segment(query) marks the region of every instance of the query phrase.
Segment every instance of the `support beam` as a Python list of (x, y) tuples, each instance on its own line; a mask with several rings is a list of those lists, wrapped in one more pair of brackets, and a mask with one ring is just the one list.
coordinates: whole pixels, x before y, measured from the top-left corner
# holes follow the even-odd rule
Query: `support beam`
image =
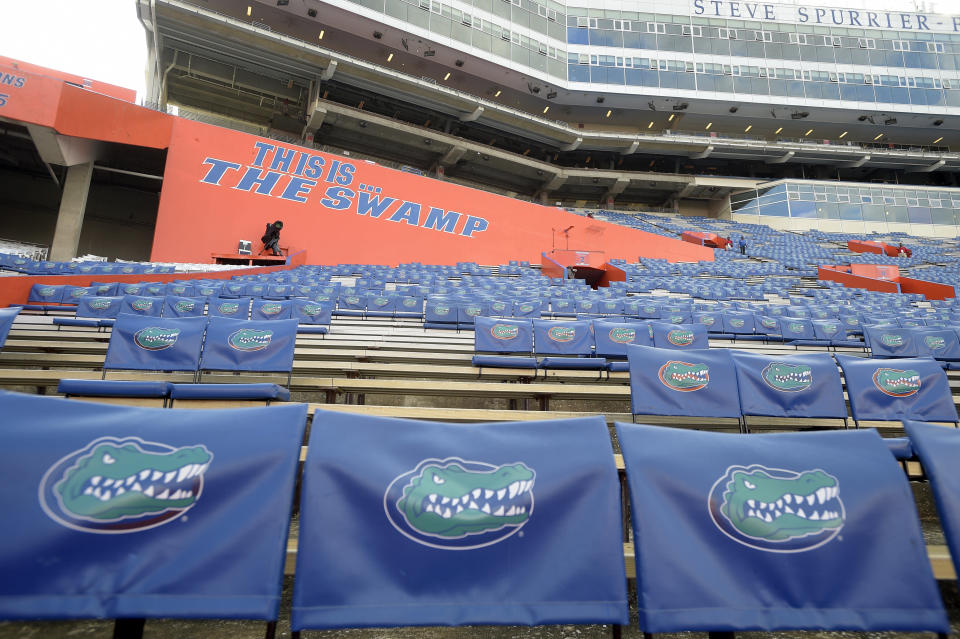
[(328, 110), (320, 106), (315, 106), (303, 130), (303, 136), (309, 131), (315, 131), (319, 129), (328, 114)]
[(933, 164), (925, 167), (918, 167), (906, 169), (905, 172), (910, 173), (927, 173), (935, 171), (942, 167), (946, 164), (945, 160), (941, 159)]
[(475, 121), (483, 114), (484, 110), (483, 106), (478, 105), (471, 113), (462, 115), (459, 117), (460, 121), (467, 122), (471, 122)]
[(446, 167), (455, 165), (467, 151), (466, 147), (460, 146), (452, 146), (447, 152), (438, 162), (439, 165)]
[(575, 140), (566, 145), (559, 147), (563, 151), (572, 151), (577, 149), (581, 144), (583, 140), (582, 137), (577, 137)]
[(634, 153), (638, 149), (639, 145), (639, 140), (634, 140), (628, 148), (622, 151), (621, 150), (621, 155), (630, 155)]
[(630, 183), (630, 178), (626, 177), (617, 178), (616, 182), (610, 187), (603, 197), (604, 200), (615, 197), (624, 191)]
[(555, 191), (564, 185), (567, 180), (567, 176), (563, 173), (559, 173), (554, 175), (541, 187), (541, 191), (546, 192)]
[(329, 81), (333, 76), (336, 71), (338, 64), (337, 60), (331, 60), (320, 76), (321, 81)]
[(778, 158), (766, 160), (766, 164), (784, 164), (790, 160), (795, 155), (795, 151), (789, 151), (784, 155)]
[(94, 168), (93, 161), (88, 163), (71, 166), (67, 169), (54, 236), (48, 259), (58, 261), (68, 261), (76, 257), (80, 237), (81, 233), (90, 183)]
[(675, 195), (675, 199), (678, 201), (683, 198), (687, 197), (696, 189), (697, 185), (695, 181), (690, 181)]
[(690, 159), (704, 159), (710, 156), (714, 149), (714, 146), (708, 145), (702, 152), (688, 155)]
[(872, 155), (866, 155), (858, 160), (839, 164), (836, 168), (859, 168), (863, 166), (871, 159)]

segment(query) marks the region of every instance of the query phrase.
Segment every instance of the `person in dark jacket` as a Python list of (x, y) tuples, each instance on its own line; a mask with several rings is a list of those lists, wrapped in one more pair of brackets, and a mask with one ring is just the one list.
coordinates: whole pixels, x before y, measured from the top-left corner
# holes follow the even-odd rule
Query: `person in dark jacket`
[(265, 233), (261, 239), (264, 245), (263, 249), (259, 252), (262, 254), (270, 248), (274, 256), (278, 256), (282, 255), (278, 245), (280, 231), (283, 227), (283, 222), (278, 220), (271, 224), (267, 223)]

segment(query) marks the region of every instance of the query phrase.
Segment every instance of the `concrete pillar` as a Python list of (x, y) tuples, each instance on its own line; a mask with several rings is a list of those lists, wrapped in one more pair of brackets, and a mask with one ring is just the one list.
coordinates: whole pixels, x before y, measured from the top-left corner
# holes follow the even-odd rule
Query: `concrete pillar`
[(48, 260), (67, 261), (76, 257), (93, 170), (93, 162), (69, 166), (64, 183), (58, 216), (53, 240)]

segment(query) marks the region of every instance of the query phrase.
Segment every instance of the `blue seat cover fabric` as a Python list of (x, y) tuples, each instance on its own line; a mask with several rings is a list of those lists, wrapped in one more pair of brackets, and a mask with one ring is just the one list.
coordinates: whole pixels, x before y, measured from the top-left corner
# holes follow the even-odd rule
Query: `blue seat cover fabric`
[(282, 386), (270, 383), (175, 383), (171, 385), (170, 397), (174, 399), (228, 399), (288, 401), (290, 396), (289, 390)]
[(114, 324), (104, 363), (104, 369), (172, 371), (197, 371), (207, 319), (202, 317), (174, 318), (141, 317), (122, 313)]
[(534, 342), (535, 354), (552, 355), (562, 354), (573, 355), (592, 355), (594, 341), (590, 321), (584, 320), (533, 320)]
[(533, 327), (532, 320), (526, 319), (497, 319), (489, 317), (476, 317), (474, 332), (474, 350), (478, 352), (505, 353), (533, 353)]
[(895, 458), (899, 460), (908, 460), (915, 456), (915, 452), (910, 437), (899, 437), (897, 438), (884, 438), (884, 442)]
[(162, 316), (165, 317), (198, 317), (203, 315), (206, 303), (205, 298), (185, 297), (181, 296), (165, 295)]
[(94, 327), (98, 327), (100, 320), (93, 318), (73, 318), (55, 317), (53, 320), (53, 324), (59, 326), (71, 326)]
[(297, 320), (237, 320), (215, 317), (209, 321), (201, 361), (201, 369), (206, 370), (289, 372), (292, 368), (297, 328)]
[(163, 398), (169, 396), (171, 384), (165, 381), (154, 381), (79, 379), (61, 379), (58, 384), (57, 392), (66, 395), (110, 397)]
[(333, 307), (332, 302), (323, 302), (300, 299), (292, 299), (292, 304), (291, 317), (297, 320), (299, 324), (318, 325), (330, 325)]
[(780, 630), (788, 629), (942, 631), (949, 626), (932, 573), (907, 479), (875, 430), (738, 435), (616, 423), (630, 488), (636, 556), (640, 627), (646, 632)]
[(913, 335), (919, 351), (921, 355), (927, 355), (943, 361), (955, 361), (960, 360), (960, 340), (955, 330), (947, 328), (941, 329), (926, 328), (913, 331)]
[(270, 300), (253, 300), (251, 315), (251, 319), (256, 320), (267, 320), (290, 319), (292, 311), (292, 304), (290, 301)]
[(179, 410), (114, 406), (0, 392), (0, 411), (9, 419), (0, 433), (0, 508), (17, 526), (0, 526), (0, 619), (127, 618), (238, 618), (273, 620), (277, 618), (293, 492), (306, 412), (304, 405), (223, 410)]
[(239, 320), (247, 320), (249, 316), (249, 310), (251, 302), (251, 298), (245, 297), (233, 298), (235, 299), (223, 298), (209, 299), (207, 314), (211, 317), (222, 317)]
[(755, 415), (800, 418), (847, 418), (847, 411), (841, 378), (834, 359), (827, 353), (816, 353), (780, 356), (734, 351), (731, 355), (736, 370), (741, 408), (743, 415)]
[(535, 357), (500, 355), (482, 355), (474, 355), (472, 359), (472, 365), (476, 367), (522, 368), (528, 368), (532, 369), (537, 368), (537, 361)]
[(741, 312), (724, 312), (722, 315), (722, 322), (723, 332), (737, 335), (744, 334), (754, 334), (755, 319), (753, 313)]
[(76, 317), (81, 318), (115, 318), (121, 310), (121, 303), (123, 298), (119, 296), (85, 296), (79, 300), (76, 311)]
[(649, 327), (643, 324), (635, 323), (618, 322), (603, 320), (593, 320), (594, 339), (596, 344), (595, 353), (598, 357), (605, 357), (626, 358), (627, 345), (634, 344), (651, 346), (653, 342), (649, 331)]
[(8, 309), (0, 309), (0, 349), (2, 349), (6, 341), (13, 324), (20, 311), (20, 308), (12, 308)]
[(61, 301), (65, 304), (78, 304), (80, 300), (87, 296), (97, 295), (95, 287), (85, 286), (78, 286), (66, 285), (64, 288)]
[(903, 424), (914, 452), (920, 460), (931, 485), (939, 516), (955, 569), (960, 575), (960, 476), (957, 472), (957, 460), (960, 456), (960, 431), (914, 421), (905, 420)]
[(906, 357), (916, 357), (921, 355), (914, 338), (914, 333), (912, 329), (892, 327), (877, 327), (869, 326), (864, 328), (864, 338), (871, 351), (873, 357), (895, 358)]
[(581, 370), (606, 370), (607, 363), (605, 358), (599, 357), (544, 357), (539, 362), (538, 367), (542, 369), (558, 369)]
[(667, 349), (707, 349), (709, 345), (707, 326), (700, 324), (678, 325), (661, 322), (651, 322), (650, 326), (653, 334), (653, 347)]
[(59, 285), (33, 284), (31, 287), (28, 298), (28, 303), (51, 304), (60, 304), (65, 286)]
[(122, 313), (147, 317), (161, 317), (164, 300), (162, 297), (144, 296), (139, 295), (125, 294), (120, 303), (120, 308), (118, 313)]
[(811, 320), (803, 318), (785, 317), (779, 318), (779, 333), (785, 341), (805, 339), (815, 339), (815, 334)]
[(946, 374), (937, 362), (931, 358), (869, 359), (838, 354), (836, 358), (843, 371), (852, 415), (855, 420), (876, 420), (891, 421), (907, 419), (922, 421), (936, 421), (957, 422), (957, 413)]
[(728, 349), (702, 349), (679, 352), (675, 350), (641, 346), (628, 346), (632, 414), (712, 417), (725, 418), (739, 418), (741, 414), (738, 393), (737, 377)]
[[(617, 477), (607, 427), (602, 417), (544, 421), (461, 425), (316, 411), (304, 470), (301, 519), (291, 627), (295, 629), (352, 627), (485, 624), (624, 623), (628, 618)], [(363, 450), (368, 463), (357, 464), (357, 450)]]

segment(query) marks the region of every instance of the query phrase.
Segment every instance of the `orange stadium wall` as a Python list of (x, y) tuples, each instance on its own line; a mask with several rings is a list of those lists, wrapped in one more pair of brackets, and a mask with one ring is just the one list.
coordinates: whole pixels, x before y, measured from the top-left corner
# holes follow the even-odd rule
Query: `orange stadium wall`
[(633, 261), (640, 255), (676, 261), (713, 260), (712, 250), (680, 241), (579, 216), (556, 208), (542, 206), (382, 167), (373, 163), (323, 153), (193, 121), (174, 118), (152, 253), (153, 261), (209, 261), (212, 253), (234, 252), (239, 240), (253, 240), (255, 253), (261, 248), (260, 239), (268, 222), (284, 220), (281, 242), (292, 253), (308, 249), (313, 263), (353, 263), (392, 264), (414, 261), (448, 265), (462, 260), (494, 265), (513, 259), (535, 261), (554, 244), (555, 230), (571, 227), (568, 246), (581, 250), (604, 250), (608, 259), (621, 258)]

